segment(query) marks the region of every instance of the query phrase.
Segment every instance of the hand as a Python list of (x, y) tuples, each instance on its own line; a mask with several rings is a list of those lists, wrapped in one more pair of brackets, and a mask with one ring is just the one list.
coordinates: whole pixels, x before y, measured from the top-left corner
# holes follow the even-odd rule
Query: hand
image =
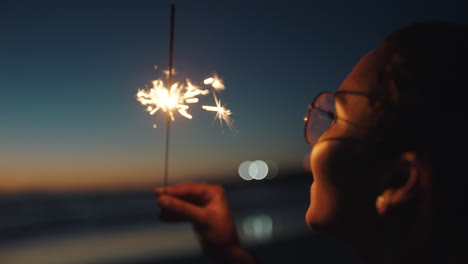
[(236, 229), (235, 223), (230, 210), (229, 205), (225, 196), (224, 188), (220, 185), (215, 185), (200, 183), (187, 182), (164, 188), (156, 188), (155, 193), (158, 198), (158, 203), (161, 209), (160, 218), (164, 221), (173, 222), (184, 221), (188, 221), (192, 222), (195, 232), (206, 254), (216, 260), (229, 261), (232, 263), (255, 263), (252, 256), (241, 246)]

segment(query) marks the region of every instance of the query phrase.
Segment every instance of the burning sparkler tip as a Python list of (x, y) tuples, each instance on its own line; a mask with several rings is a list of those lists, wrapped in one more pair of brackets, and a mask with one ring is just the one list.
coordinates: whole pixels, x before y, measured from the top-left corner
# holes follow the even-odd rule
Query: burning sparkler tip
[[(202, 89), (192, 84), (189, 78), (187, 78), (185, 83), (174, 82), (171, 87), (167, 87), (163, 80), (159, 79), (152, 81), (153, 86), (148, 89), (148, 85), (146, 85), (147, 89), (139, 89), (137, 95), (137, 99), (142, 105), (146, 106), (146, 110), (151, 116), (160, 110), (166, 112), (170, 121), (175, 121), (174, 114), (176, 110), (181, 115), (188, 119), (192, 119), (192, 115), (188, 113), (189, 105), (187, 104), (194, 104), (199, 102), (198, 96), (206, 95), (210, 93), (210, 89)], [(233, 113), (223, 105), (221, 104), (221, 100), (216, 96), (216, 91), (226, 88), (216, 73), (214, 76), (204, 80), (204, 84), (212, 86), (212, 93), (216, 105), (212, 106), (203, 105), (202, 109), (209, 111), (216, 112), (214, 120), (219, 120), (222, 129), (223, 123), (224, 123), (236, 134), (237, 132), (234, 128), (233, 121), (229, 116)], [(168, 75), (170, 71), (163, 71)], [(153, 128), (158, 127), (154, 123)], [(175, 73), (174, 67), (171, 72)], [(154, 65), (155, 69), (157, 69), (157, 65)]]

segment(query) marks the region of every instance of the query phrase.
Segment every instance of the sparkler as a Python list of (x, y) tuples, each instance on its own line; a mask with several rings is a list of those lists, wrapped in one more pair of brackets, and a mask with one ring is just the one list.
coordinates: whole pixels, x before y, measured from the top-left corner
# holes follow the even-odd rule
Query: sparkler
[[(193, 84), (187, 77), (185, 83), (173, 82), (173, 76), (175, 72), (173, 65), (174, 24), (175, 5), (171, 3), (171, 20), (170, 37), (169, 60), (169, 69), (163, 72), (167, 75), (167, 88), (161, 79), (152, 81), (153, 87), (148, 90), (143, 89), (139, 89), (137, 95), (137, 99), (142, 105), (147, 106), (146, 110), (152, 115), (161, 110), (166, 113), (166, 139), (164, 171), (164, 187), (167, 187), (168, 179), (169, 143), (171, 122), (175, 120), (174, 112), (176, 111), (185, 118), (192, 119), (192, 115), (188, 112), (189, 104), (195, 104), (199, 102), (199, 96), (203, 96), (210, 93), (210, 89), (203, 89)], [(211, 85), (213, 97), (216, 106), (211, 106), (203, 105), (202, 109), (216, 112), (215, 120), (219, 118), (221, 129), (223, 120), (235, 135), (237, 132), (233, 125), (233, 121), (229, 116), (233, 113), (223, 105), (221, 105), (221, 100), (217, 97), (216, 92), (226, 89), (221, 78), (220, 80), (217, 74), (204, 80), (204, 85)], [(153, 127), (158, 127), (155, 123)]]

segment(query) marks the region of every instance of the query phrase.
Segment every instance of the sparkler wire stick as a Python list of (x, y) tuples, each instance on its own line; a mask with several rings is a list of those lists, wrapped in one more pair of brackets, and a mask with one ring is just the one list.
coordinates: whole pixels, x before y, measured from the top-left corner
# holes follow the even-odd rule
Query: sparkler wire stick
[[(169, 61), (168, 84), (168, 89), (171, 89), (173, 81), (173, 55), (174, 33), (174, 24), (175, 8), (175, 4), (171, 4), (171, 8), (170, 29), (170, 38), (169, 57)], [(166, 111), (166, 146), (165, 150), (164, 179), (164, 188), (166, 188), (168, 184), (168, 175), (169, 153), (169, 146), (170, 132), (171, 118), (170, 111)]]

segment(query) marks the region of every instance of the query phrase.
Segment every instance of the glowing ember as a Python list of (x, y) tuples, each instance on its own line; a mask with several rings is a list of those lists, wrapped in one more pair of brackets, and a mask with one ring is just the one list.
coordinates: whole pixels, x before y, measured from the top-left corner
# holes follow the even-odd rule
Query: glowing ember
[(208, 78), (204, 80), (204, 84), (211, 84), (214, 89), (217, 90), (224, 90), (225, 88), (224, 84), (223, 84), (221, 79), (215, 74), (213, 77)]

